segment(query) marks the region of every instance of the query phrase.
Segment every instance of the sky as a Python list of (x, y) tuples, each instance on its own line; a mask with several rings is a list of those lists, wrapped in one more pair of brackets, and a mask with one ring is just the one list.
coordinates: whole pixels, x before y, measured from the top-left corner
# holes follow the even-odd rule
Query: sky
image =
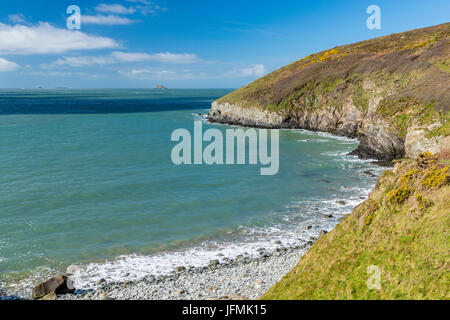
[[(0, 88), (33, 88), (40, 86), (47, 88), (61, 87), (78, 88), (151, 88), (161, 84), (171, 88), (238, 88), (260, 77), (310, 54), (337, 46), (413, 29), (449, 22), (450, 0), (409, 1), (399, 0), (312, 1), (222, 0), (118, 0), (114, 1), (94, 0), (65, 0), (15, 1), (1, 0), (0, 5)], [(368, 29), (366, 22), (370, 15), (366, 9), (371, 5), (377, 5), (380, 9), (381, 29)], [(66, 22), (72, 15), (66, 10), (71, 4), (80, 7), (80, 29), (69, 29)]]

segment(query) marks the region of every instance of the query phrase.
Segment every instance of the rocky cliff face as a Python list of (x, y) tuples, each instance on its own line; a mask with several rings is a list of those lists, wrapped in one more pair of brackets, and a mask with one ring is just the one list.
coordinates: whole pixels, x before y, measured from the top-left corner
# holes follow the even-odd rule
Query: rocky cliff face
[(336, 48), (312, 55), (280, 69), (214, 102), (209, 115), (209, 121), (255, 127), (272, 128), (297, 128), (325, 132), (359, 139), (361, 145), (353, 153), (361, 157), (389, 160), (405, 157), (413, 158), (426, 151), (437, 153), (449, 148), (450, 122), (450, 95), (448, 89), (450, 85), (450, 23), (402, 33)]
[(232, 124), (237, 124), (245, 126), (267, 128), (283, 128), (302, 129), (332, 133), (338, 135), (354, 138), (359, 138), (360, 142), (359, 148), (353, 152), (362, 157), (373, 158), (384, 160), (391, 160), (395, 158), (402, 157), (405, 152), (404, 141), (391, 132), (387, 124), (377, 119), (373, 115), (367, 114), (362, 114), (355, 106), (347, 105), (343, 110), (337, 110), (331, 107), (314, 112), (303, 111), (293, 113), (271, 112), (254, 108), (244, 108), (227, 103), (222, 103), (214, 102), (211, 110), (209, 114), (209, 121)]
[[(401, 138), (392, 128), (389, 123), (378, 117), (372, 109), (365, 113), (362, 112), (350, 102), (341, 109), (330, 107), (314, 111), (280, 112), (271, 112), (254, 108), (245, 108), (225, 102), (214, 102), (207, 118), (212, 122), (241, 125), (251, 127), (268, 128), (272, 129), (279, 128), (302, 129), (314, 131), (326, 132), (342, 136), (359, 139), (361, 145), (352, 153), (363, 158), (370, 158), (388, 161), (404, 157), (413, 158), (426, 151), (437, 153), (450, 146), (450, 137), (441, 136), (430, 138), (426, 138), (427, 131), (423, 129), (410, 128), (405, 138)], [(430, 128), (439, 124), (435, 123)]]

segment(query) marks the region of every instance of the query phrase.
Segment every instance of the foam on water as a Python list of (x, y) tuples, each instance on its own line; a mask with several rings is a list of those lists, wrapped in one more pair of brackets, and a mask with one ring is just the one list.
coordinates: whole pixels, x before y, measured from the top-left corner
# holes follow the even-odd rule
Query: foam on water
[[(92, 263), (81, 267), (73, 275), (77, 288), (90, 288), (99, 280), (103, 278), (109, 281), (139, 280), (149, 275), (164, 275), (173, 271), (176, 266), (206, 267), (213, 258), (222, 261), (226, 258), (233, 259), (240, 255), (258, 257), (261, 251), (270, 252), (278, 247), (290, 247), (304, 244), (318, 237), (321, 230), (331, 231), (336, 225), (340, 218), (350, 213), (354, 207), (364, 201), (371, 189), (372, 188), (351, 188), (347, 190), (353, 195), (345, 200), (345, 205), (338, 204), (344, 199), (340, 198), (324, 200), (316, 199), (289, 204), (290, 213), (281, 218), (285, 223), (263, 227), (241, 228), (234, 236), (235, 240), (227, 241), (205, 241), (201, 245), (178, 251), (166, 252), (148, 256), (144, 255), (126, 255), (101, 263)], [(317, 213), (304, 219), (304, 211)], [(323, 216), (332, 214), (333, 218), (326, 218)]]

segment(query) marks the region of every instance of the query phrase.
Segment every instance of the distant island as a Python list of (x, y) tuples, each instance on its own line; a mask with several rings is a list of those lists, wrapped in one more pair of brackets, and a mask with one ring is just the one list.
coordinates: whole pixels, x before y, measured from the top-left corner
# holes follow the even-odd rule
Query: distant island
[(156, 84), (155, 89), (168, 89), (163, 85), (157, 85)]

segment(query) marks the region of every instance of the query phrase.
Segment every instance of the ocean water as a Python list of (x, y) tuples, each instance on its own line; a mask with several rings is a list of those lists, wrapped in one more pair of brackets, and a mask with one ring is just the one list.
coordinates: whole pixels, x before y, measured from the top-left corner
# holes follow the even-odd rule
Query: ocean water
[[(280, 130), (280, 170), (276, 176), (260, 176), (260, 166), (241, 165), (227, 166), (175, 166), (171, 160), (171, 133), (178, 128), (193, 130), (194, 120), (203, 120), (204, 129), (212, 127), (225, 130), (228, 126), (208, 123), (199, 113), (206, 113), (212, 101), (226, 94), (229, 90), (62, 90), (0, 90), (0, 286), (10, 294), (28, 295), (33, 285), (49, 276), (62, 272), (72, 263), (82, 267), (75, 274), (77, 288), (86, 288), (100, 278), (111, 280), (139, 279), (151, 273), (156, 275), (170, 272), (178, 265), (204, 266), (212, 259), (232, 258), (240, 254), (257, 255), (261, 248), (269, 250), (279, 246), (302, 244), (317, 236), (320, 230), (332, 230), (341, 217), (351, 212), (353, 207), (364, 200), (377, 180), (363, 172), (370, 170), (377, 175), (384, 169), (346, 154), (356, 148), (357, 141), (325, 134), (296, 130)], [(324, 214), (332, 214), (334, 218), (325, 218)]]

